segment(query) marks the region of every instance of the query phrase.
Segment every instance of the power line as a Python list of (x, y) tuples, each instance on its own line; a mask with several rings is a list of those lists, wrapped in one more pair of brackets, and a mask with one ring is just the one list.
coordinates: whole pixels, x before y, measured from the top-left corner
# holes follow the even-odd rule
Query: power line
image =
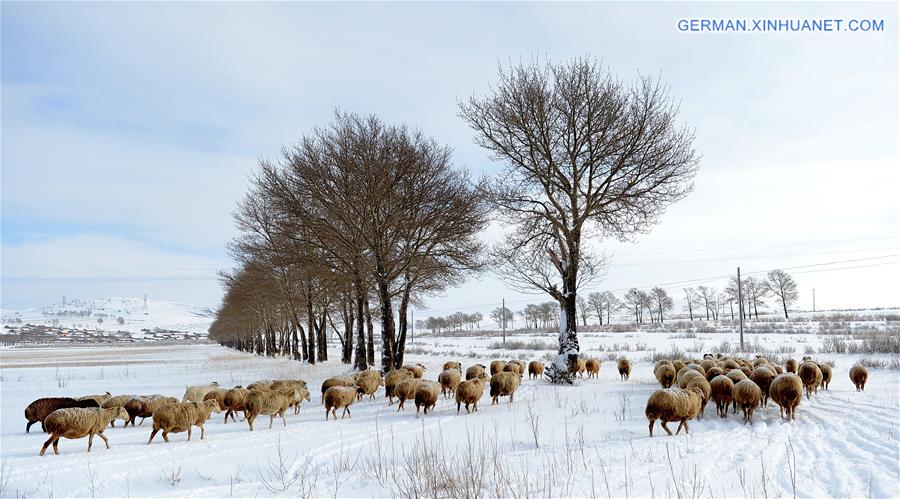
[(798, 246), (818, 244), (823, 244), (882, 240), (898, 240), (898, 235), (886, 236), (862, 238), (819, 241), (797, 242), (750, 246), (740, 246), (709, 249), (671, 250), (652, 252), (642, 252), (616, 255), (619, 256), (633, 256), (643, 255), (666, 254), (691, 253), (703, 252), (722, 251), (746, 249), (753, 249), (788, 246)]

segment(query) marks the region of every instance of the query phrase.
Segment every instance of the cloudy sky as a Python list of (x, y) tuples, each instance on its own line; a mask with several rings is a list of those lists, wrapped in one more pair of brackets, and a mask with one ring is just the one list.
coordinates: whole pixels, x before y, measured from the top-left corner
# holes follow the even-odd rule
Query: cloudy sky
[[(681, 119), (695, 130), (703, 160), (693, 195), (671, 208), (653, 231), (630, 242), (594, 241), (611, 256), (606, 279), (590, 288), (619, 290), (661, 284), (679, 296), (683, 281), (706, 279), (712, 285), (740, 265), (745, 272), (791, 268), (801, 287), (800, 308), (809, 308), (814, 287), (819, 308), (898, 305), (898, 178), (898, 4), (530, 3), (455, 4), (159, 3), (99, 4), (2, 2), (2, 308), (13, 309), (59, 301), (61, 296), (143, 295), (215, 306), (221, 295), (214, 272), (230, 266), (223, 244), (234, 235), (231, 214), (259, 158), (271, 158), (314, 126), (327, 123), (335, 109), (377, 114), (389, 122), (410, 124), (454, 148), (456, 164), (478, 174), (497, 171), (457, 115), (457, 101), (488, 89), (499, 64), (542, 57), (557, 61), (593, 54), (626, 82), (639, 74), (660, 74), (681, 104)], [(677, 31), (677, 20), (696, 18), (797, 19), (883, 19), (884, 32), (790, 33), (685, 33)], [(489, 275), (433, 299), (421, 315), (491, 309), (505, 296), (513, 310), (544, 297), (517, 295)]]

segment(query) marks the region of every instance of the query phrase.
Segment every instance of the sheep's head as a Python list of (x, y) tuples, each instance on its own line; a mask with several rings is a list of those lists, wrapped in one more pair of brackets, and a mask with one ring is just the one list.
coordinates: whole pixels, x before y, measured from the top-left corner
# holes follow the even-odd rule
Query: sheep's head
[(115, 407), (111, 408), (114, 415), (113, 420), (118, 419), (125, 421), (127, 421), (131, 418), (125, 408), (120, 406)]
[(306, 388), (302, 388), (297, 391), (300, 393), (302, 399), (304, 399), (308, 401), (311, 401), (311, 397), (309, 392)]
[(208, 409), (209, 409), (214, 412), (219, 413), (221, 412), (222, 408), (219, 403), (218, 400), (214, 399), (209, 399), (204, 401), (204, 403)]

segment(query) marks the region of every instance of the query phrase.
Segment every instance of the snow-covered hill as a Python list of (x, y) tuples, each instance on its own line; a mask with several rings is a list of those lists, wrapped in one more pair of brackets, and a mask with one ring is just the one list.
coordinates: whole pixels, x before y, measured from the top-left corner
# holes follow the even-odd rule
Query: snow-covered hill
[(104, 331), (127, 331), (136, 337), (142, 337), (142, 330), (160, 329), (205, 334), (214, 317), (214, 313), (211, 309), (184, 303), (161, 300), (147, 300), (131, 297), (70, 298), (64, 303), (60, 303), (18, 311), (2, 310), (3, 324), (13, 324), (57, 325), (61, 327), (84, 329), (98, 329)]

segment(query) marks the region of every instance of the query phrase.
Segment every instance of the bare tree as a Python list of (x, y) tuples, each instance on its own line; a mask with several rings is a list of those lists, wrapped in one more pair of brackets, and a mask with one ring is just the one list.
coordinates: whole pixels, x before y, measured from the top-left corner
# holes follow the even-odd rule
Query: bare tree
[(498, 307), (491, 311), (490, 315), (491, 319), (495, 321), (498, 328), (506, 327), (511, 329), (512, 325), (512, 321), (514, 320), (514, 316), (511, 310), (507, 308), (503, 307)]
[(611, 324), (611, 316), (612, 312), (620, 310), (622, 306), (622, 304), (611, 291), (604, 291), (601, 296), (602, 302), (606, 312), (607, 316), (607, 324)]
[(698, 298), (697, 291), (692, 287), (682, 288), (685, 293), (686, 307), (689, 312), (689, 317), (690, 321), (693, 321), (693, 308), (695, 303)]
[(583, 296), (579, 296), (576, 301), (577, 307), (578, 307), (578, 311), (582, 319), (582, 325), (587, 327), (588, 313), (588, 303)]
[(792, 276), (782, 270), (772, 270), (767, 274), (766, 287), (782, 304), (786, 320), (788, 317), (788, 307), (795, 302), (799, 298), (798, 287)]
[(599, 292), (591, 292), (588, 296), (588, 302), (593, 309), (597, 315), (600, 325), (603, 325), (603, 311), (604, 309), (603, 294)]
[(765, 281), (761, 281), (751, 276), (747, 278), (746, 283), (748, 298), (748, 302), (752, 308), (754, 317), (758, 319), (758, 307), (762, 306), (764, 309), (766, 305), (764, 298), (768, 295), (769, 291), (766, 285)]
[(642, 322), (641, 317), (641, 312), (643, 308), (643, 299), (641, 295), (641, 292), (634, 288), (631, 288), (624, 296), (625, 305), (634, 315), (636, 324)]
[(665, 314), (674, 307), (674, 302), (664, 289), (660, 287), (654, 287), (651, 291), (650, 296), (656, 307), (658, 322), (663, 323)]
[(476, 133), (476, 142), (505, 164), (505, 171), (494, 178), (487, 191), (501, 220), (513, 228), (505, 242), (492, 251), (509, 283), (523, 290), (546, 292), (558, 302), (560, 322), (558, 357), (546, 374), (553, 382), (571, 382), (578, 355), (576, 305), (578, 285), (601, 273), (602, 261), (581, 245), (583, 237), (593, 234), (624, 240), (655, 225), (667, 206), (689, 193), (699, 160), (692, 146), (693, 134), (676, 123), (677, 108), (660, 81), (643, 77), (629, 87), (614, 78), (591, 57), (585, 57), (562, 64), (544, 63), (521, 64), (499, 72), (499, 83), (486, 98), (473, 97), (461, 105), (461, 115)]

